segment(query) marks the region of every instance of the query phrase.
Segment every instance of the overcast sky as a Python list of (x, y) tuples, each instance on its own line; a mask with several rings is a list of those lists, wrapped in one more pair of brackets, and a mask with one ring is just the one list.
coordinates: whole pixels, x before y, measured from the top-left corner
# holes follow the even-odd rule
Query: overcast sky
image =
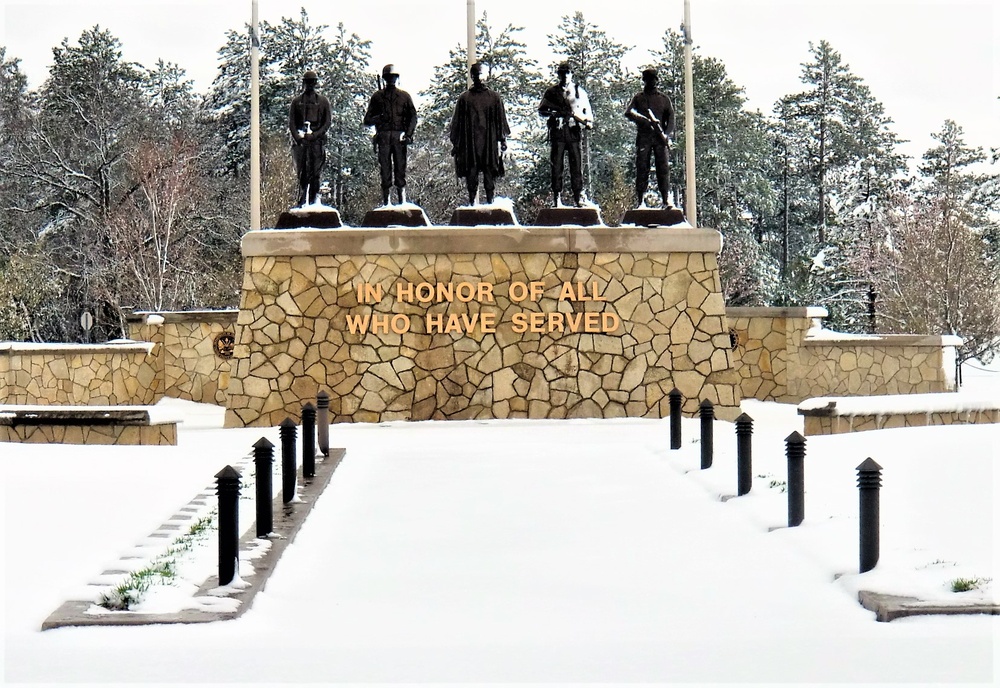
[[(827, 39), (885, 106), (900, 137), (910, 140), (903, 152), (918, 156), (932, 144), (931, 136), (949, 117), (965, 128), (967, 142), (986, 147), (1000, 145), (1000, 11), (995, 0), (691, 0), (693, 37), (702, 54), (723, 59), (733, 81), (744, 87), (751, 107), (769, 113), (778, 97), (800, 90), (801, 63), (808, 59), (808, 43)], [(124, 3), (101, 0), (0, 0), (3, 11), (0, 35), (10, 57), (19, 57), (33, 88), (44, 80), (54, 47), (66, 36), (74, 43), (82, 31), (98, 23), (122, 40), (125, 58), (150, 67), (159, 57), (182, 65), (202, 91), (213, 79), (225, 31), (250, 20), (252, 0), (133, 0)], [(313, 22), (333, 26), (342, 21), (348, 30), (372, 41), (372, 72), (388, 62), (396, 64), (402, 74), (400, 85), (415, 95), (429, 82), (434, 66), (446, 61), (449, 49), (464, 41), (467, 0), (354, 0), (311, 2), (259, 0), (260, 19), (275, 22), (305, 6)], [(518, 25), (532, 55), (544, 66), (553, 60), (546, 36), (556, 31), (561, 17), (578, 10), (615, 40), (632, 47), (625, 64), (636, 71), (649, 60), (649, 50), (660, 47), (665, 28), (679, 28), (683, 18), (683, 0), (476, 0), (477, 16), (486, 11), (493, 26)]]

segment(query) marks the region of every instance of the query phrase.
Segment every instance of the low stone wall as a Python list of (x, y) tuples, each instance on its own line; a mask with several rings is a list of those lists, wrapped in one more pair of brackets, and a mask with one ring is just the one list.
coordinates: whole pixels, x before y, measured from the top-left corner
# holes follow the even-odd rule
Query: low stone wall
[(922, 412), (899, 414), (861, 414), (849, 416), (836, 416), (826, 417), (808, 416), (804, 418), (804, 432), (806, 436), (877, 430), (905, 427), (921, 427), (928, 426), (991, 423), (1000, 422), (1000, 411), (984, 411), (972, 414), (965, 412), (936, 412), (930, 413)]
[(956, 391), (955, 377), (956, 347), (961, 344), (960, 338), (951, 336), (897, 335), (856, 335), (833, 332), (822, 328), (822, 319), (828, 314), (823, 308), (728, 308), (726, 312), (735, 344), (734, 354), (743, 397), (797, 403), (810, 397), (903, 394)]
[(804, 418), (804, 435), (834, 434), (906, 427), (918, 427), (940, 425), (995, 423), (1000, 422), (1000, 399), (989, 397), (979, 398), (965, 395), (931, 394), (892, 395), (854, 399), (830, 398), (811, 398), (799, 404), (798, 413)]
[(156, 403), (162, 396), (162, 380), (158, 372), (156, 344), (122, 340), (98, 345), (68, 344), (0, 343), (0, 397), (6, 404), (121, 405), (147, 405)]
[(667, 394), (675, 385), (685, 397), (684, 412), (694, 415), (701, 399), (712, 400), (721, 419), (738, 416), (740, 399), (731, 360), (717, 262), (721, 236), (713, 230), (535, 227), (295, 230), (252, 232), (243, 237), (245, 268), (226, 426), (275, 425), (287, 417), (298, 418), (302, 403), (323, 389), (331, 392), (331, 417), (337, 421), (367, 421), (476, 418), (657, 417), (669, 415)]
[(34, 425), (0, 426), (0, 442), (90, 445), (122, 445), (175, 446), (177, 442), (177, 423), (163, 423), (145, 426), (109, 424), (49, 425)]
[(136, 340), (154, 342), (159, 345), (158, 373), (161, 379), (164, 396), (211, 404), (226, 405), (226, 391), (229, 383), (233, 342), (238, 310), (206, 311), (208, 310), (176, 312), (171, 311), (151, 312), (137, 311), (127, 318), (129, 337)]

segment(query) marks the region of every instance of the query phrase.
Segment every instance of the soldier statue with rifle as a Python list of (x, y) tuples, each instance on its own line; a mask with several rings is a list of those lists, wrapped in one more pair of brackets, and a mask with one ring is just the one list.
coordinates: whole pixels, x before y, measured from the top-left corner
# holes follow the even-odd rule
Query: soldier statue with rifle
[(554, 206), (560, 206), (563, 183), (563, 170), (564, 156), (568, 157), (571, 189), (575, 206), (580, 207), (582, 203), (583, 182), (581, 145), (583, 128), (592, 129), (594, 122), (587, 92), (572, 80), (570, 65), (564, 62), (557, 67), (558, 84), (548, 88), (543, 95), (538, 110), (540, 116), (547, 117), (548, 135), (550, 144), (551, 176), (551, 186)]
[(329, 100), (316, 91), (318, 78), (316, 73), (310, 70), (303, 73), (303, 91), (292, 100), (289, 110), (289, 127), (293, 141), (292, 156), (295, 163), (300, 191), (298, 202), (299, 207), (316, 203), (320, 187), (320, 178), (325, 162), (325, 151), (326, 133), (331, 124), (331, 106)]
[(373, 139), (379, 165), (383, 205), (388, 205), (391, 185), (395, 184), (399, 203), (405, 202), (407, 148), (412, 141), (417, 121), (417, 113), (410, 95), (396, 86), (399, 75), (391, 63), (383, 68), (382, 75), (385, 85), (372, 95), (363, 122), (363, 126), (375, 126), (375, 133)]
[(670, 142), (675, 126), (674, 110), (669, 97), (657, 89), (658, 77), (656, 69), (642, 70), (643, 90), (635, 95), (626, 109), (625, 116), (637, 125), (636, 147), (636, 176), (635, 183), (636, 205), (640, 207), (644, 205), (644, 199), (648, 185), (650, 169), (650, 156), (655, 160), (657, 184), (661, 196), (663, 208), (668, 206), (668, 157)]

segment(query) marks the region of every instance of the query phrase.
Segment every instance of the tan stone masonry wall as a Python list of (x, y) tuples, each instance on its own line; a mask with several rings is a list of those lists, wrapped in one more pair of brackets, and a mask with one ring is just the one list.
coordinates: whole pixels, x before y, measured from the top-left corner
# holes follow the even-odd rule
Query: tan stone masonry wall
[[(129, 336), (133, 339), (160, 343), (162, 354), (158, 363), (165, 396), (198, 402), (226, 405), (225, 390), (229, 383), (230, 360), (219, 355), (215, 349), (215, 341), (222, 333), (234, 333), (238, 311), (204, 311), (136, 313), (129, 323)], [(149, 324), (150, 315), (163, 320), (158, 324)]]
[[(288, 416), (297, 420), (302, 403), (323, 389), (331, 392), (331, 416), (338, 421), (379, 421), (403, 419), (464, 418), (662, 417), (668, 414), (666, 393), (676, 385), (685, 396), (685, 413), (694, 414), (700, 399), (711, 398), (721, 419), (739, 414), (739, 396), (731, 361), (716, 259), (720, 244), (718, 233), (710, 230), (520, 228), (258, 231), (244, 237), (245, 272), (226, 425), (275, 425)], [(615, 332), (514, 332), (513, 319), (517, 313), (613, 313), (622, 320)], [(447, 302), (425, 305), (395, 299), (396, 284), (488, 283), (493, 301)], [(427, 313), (470, 317), (494, 314), (497, 331), (427, 333)], [(402, 333), (350, 333), (345, 316), (371, 313), (408, 315), (411, 325)], [(540, 300), (516, 303), (509, 297), (512, 283), (534, 281), (544, 285)], [(575, 301), (558, 298), (564, 283), (581, 284), (607, 301)], [(381, 287), (385, 298), (373, 304), (358, 304), (358, 288), (363, 284)]]
[(158, 374), (157, 353), (154, 346), (137, 342), (123, 342), (96, 345), (0, 343), (0, 369), (4, 382), (2, 390), (5, 404), (121, 405), (142, 405), (155, 403), (162, 395), (161, 380)]
[(861, 336), (836, 333), (820, 329), (827, 312), (821, 308), (729, 308), (727, 314), (738, 343), (733, 355), (739, 373), (742, 395), (747, 398), (797, 403), (810, 397), (900, 394), (954, 391), (955, 348), (960, 342), (959, 338), (946, 336), (888, 335)]

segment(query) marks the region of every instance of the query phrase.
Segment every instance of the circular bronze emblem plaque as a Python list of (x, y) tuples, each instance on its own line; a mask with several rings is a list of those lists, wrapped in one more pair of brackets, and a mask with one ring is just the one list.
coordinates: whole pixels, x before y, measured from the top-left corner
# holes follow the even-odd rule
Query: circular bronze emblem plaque
[(234, 334), (230, 332), (222, 332), (215, 337), (214, 342), (214, 349), (217, 355), (222, 358), (227, 359), (231, 358), (233, 355), (235, 340)]

